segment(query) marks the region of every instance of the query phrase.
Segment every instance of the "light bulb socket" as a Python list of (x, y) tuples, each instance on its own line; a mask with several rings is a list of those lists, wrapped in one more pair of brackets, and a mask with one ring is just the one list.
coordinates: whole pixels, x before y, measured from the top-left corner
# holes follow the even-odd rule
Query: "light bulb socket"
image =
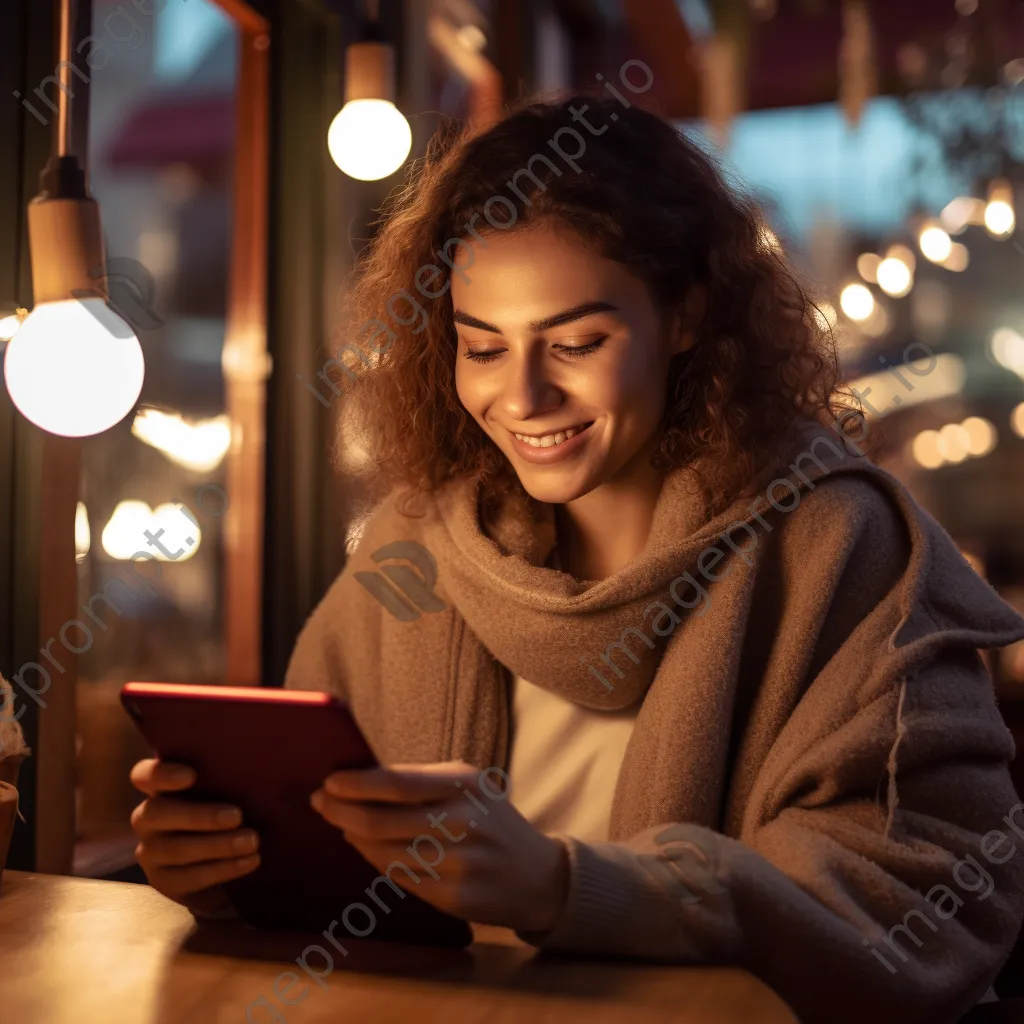
[(66, 156), (52, 156), (40, 176), (40, 192), (39, 199), (88, 199), (85, 172), (74, 155)]
[(393, 47), (383, 42), (368, 40), (350, 44), (346, 49), (345, 86), (345, 102), (361, 99), (380, 99), (395, 102), (395, 56)]
[(359, 41), (364, 42), (385, 42), (380, 23), (377, 19), (368, 19), (362, 26), (359, 32)]
[(41, 194), (27, 205), (27, 219), (33, 286), (34, 305), (73, 299), (100, 298), (109, 301), (99, 207), (92, 197), (51, 197)]

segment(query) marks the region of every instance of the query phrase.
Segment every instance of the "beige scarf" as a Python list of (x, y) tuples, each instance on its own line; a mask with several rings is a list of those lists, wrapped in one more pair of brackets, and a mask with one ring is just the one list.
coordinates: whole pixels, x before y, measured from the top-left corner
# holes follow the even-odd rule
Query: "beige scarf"
[[(684, 820), (739, 831), (743, 802), (761, 762), (827, 653), (849, 664), (849, 684), (832, 695), (834, 715), (873, 674), (907, 676), (941, 645), (1001, 646), (1024, 636), (1024, 623), (966, 564), (942, 529), (916, 505), (901, 484), (832, 433), (814, 427), (794, 449), (788, 486), (776, 485), (752, 500), (746, 497), (708, 523), (690, 473), (669, 473), (657, 504), (648, 543), (637, 559), (601, 582), (584, 582), (544, 565), (555, 543), (553, 508), (510, 494), (486, 532), (480, 522), (478, 485), (470, 479), (455, 480), (407, 519), (388, 500), (374, 516), (348, 568), (329, 594), (292, 658), (288, 686), (326, 686), (349, 695), (384, 760), (461, 758), (482, 766), (507, 763), (508, 670), (590, 708), (622, 708), (644, 697), (614, 799), (610, 837), (620, 839), (656, 822)], [(405, 622), (394, 618), (352, 576), (377, 570), (376, 553), (404, 540), (421, 544), (437, 562), (436, 594), (445, 607)], [(896, 566), (876, 561), (886, 542), (860, 544), (858, 536), (882, 501), (896, 514), (880, 526), (897, 549), (906, 546), (895, 524), (901, 518), (911, 541), (910, 561), (880, 614)], [(864, 481), (833, 502), (798, 510), (825, 475)], [(745, 756), (737, 766), (734, 721), (756, 699), (761, 714), (749, 724)], [(841, 621), (850, 625), (873, 612), (875, 627), (848, 638), (833, 635)], [(728, 822), (719, 821), (730, 767), (740, 772)], [(336, 666), (325, 679), (324, 648), (336, 652)]]

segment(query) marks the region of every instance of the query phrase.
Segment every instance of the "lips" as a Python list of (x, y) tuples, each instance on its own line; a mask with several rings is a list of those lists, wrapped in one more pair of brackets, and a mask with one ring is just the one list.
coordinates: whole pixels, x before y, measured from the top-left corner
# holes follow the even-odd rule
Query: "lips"
[(558, 461), (568, 457), (585, 445), (590, 436), (589, 432), (594, 420), (568, 428), (540, 435), (525, 435), (510, 431), (515, 451), (526, 461), (538, 464), (545, 464)]
[(536, 448), (547, 448), (561, 444), (584, 430), (590, 424), (582, 424), (562, 430), (540, 435), (530, 435), (515, 433), (514, 436), (519, 440)]

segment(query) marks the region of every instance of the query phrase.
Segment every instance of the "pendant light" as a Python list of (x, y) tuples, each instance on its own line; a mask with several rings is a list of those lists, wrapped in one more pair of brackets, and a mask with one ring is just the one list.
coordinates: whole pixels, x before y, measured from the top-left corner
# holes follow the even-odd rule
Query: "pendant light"
[(59, 53), (61, 82), (54, 151), (41, 175), (41, 193), (28, 204), (27, 217), (35, 306), (5, 348), (4, 376), (13, 403), (26, 418), (48, 432), (75, 438), (100, 433), (122, 420), (134, 407), (142, 388), (145, 367), (141, 347), (131, 327), (109, 307), (99, 207), (87, 190), (85, 172), (70, 150), (72, 107), (66, 80), (71, 66), (75, 0), (61, 0)]
[(367, 22), (360, 41), (346, 47), (345, 104), (333, 120), (328, 132), (328, 149), (336, 165), (349, 176), (361, 180), (377, 180), (392, 174), (405, 162), (411, 149), (412, 137), (409, 123), (394, 104), (395, 87), (394, 48), (381, 39), (376, 0), (367, 0)]

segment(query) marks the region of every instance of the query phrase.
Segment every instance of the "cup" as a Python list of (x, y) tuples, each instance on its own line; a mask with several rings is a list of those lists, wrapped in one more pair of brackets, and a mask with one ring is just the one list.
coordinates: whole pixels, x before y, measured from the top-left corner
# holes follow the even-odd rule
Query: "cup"
[(0, 759), (0, 782), (5, 782), (17, 788), (20, 767), (24, 759), (24, 755), (14, 755)]
[(3, 869), (5, 867), (14, 829), (18, 806), (18, 791), (15, 786), (7, 782), (0, 781), (0, 894), (2, 894)]

